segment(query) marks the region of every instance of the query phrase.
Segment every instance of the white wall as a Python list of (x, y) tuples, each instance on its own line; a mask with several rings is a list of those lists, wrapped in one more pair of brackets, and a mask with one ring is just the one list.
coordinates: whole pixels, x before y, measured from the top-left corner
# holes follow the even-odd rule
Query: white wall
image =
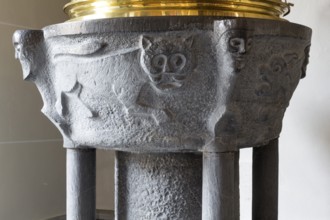
[(65, 156), (62, 149), (59, 134), (40, 112), (42, 104), (38, 93), (33, 85), (22, 81), (22, 73), (20, 65), (14, 58), (14, 53), (11, 41), (12, 35), (16, 29), (27, 28), (39, 28), (47, 23), (60, 22), (65, 18), (61, 14), (61, 5), (66, 1), (40, 0), (0, 0), (0, 116), (0, 220), (35, 220), (61, 213), (65, 206), (63, 202), (65, 181), (65, 177), (62, 172), (65, 168)]
[[(330, 75), (329, 71), (330, 59), (330, 0), (319, 0), (315, 1), (305, 0), (289, 0), (296, 5), (292, 9), (291, 13), (287, 18), (292, 22), (299, 23), (313, 28), (313, 34), (310, 63), (307, 72), (307, 77), (301, 81), (292, 99), (284, 120), (282, 134), (280, 140), (280, 171), (279, 220), (330, 220), (330, 88)], [(242, 193), (242, 219), (245, 220), (251, 219), (250, 215), (251, 191), (251, 184), (246, 182), (241, 183)], [(251, 181), (251, 170), (249, 167), (251, 164), (251, 152), (245, 150), (242, 154), (242, 162), (243, 168), (248, 174), (241, 173), (242, 179)]]
[[(36, 88), (32, 83), (23, 81), (21, 67), (18, 61), (14, 59), (14, 52), (11, 40), (14, 31), (18, 29), (39, 29), (46, 25), (63, 22), (66, 18), (61, 9), (68, 0), (0, 0), (0, 121), (0, 220), (33, 220), (44, 219), (65, 213), (65, 151), (62, 147), (61, 136), (57, 130), (40, 111), (42, 104), (40, 96)], [(97, 204), (98, 208), (109, 209), (113, 208), (113, 177), (113, 155), (109, 152), (98, 154), (98, 177), (97, 181), (98, 187), (98, 195)]]
[(330, 63), (330, 12), (330, 0), (318, 0), (314, 1), (306, 0), (292, 0), (295, 5), (290, 16), (287, 18), (292, 21), (306, 25), (313, 29), (313, 37), (312, 42), (310, 64), (307, 71), (307, 77), (300, 83), (288, 109), (284, 122), (284, 127), (281, 138), (280, 165), (280, 219), (305, 220), (330, 220), (330, 91), (329, 87), (330, 79), (329, 67)]
[[(61, 9), (67, 0), (0, 0), (0, 143), (0, 220), (30, 220), (43, 219), (65, 213), (65, 152), (62, 148), (61, 138), (58, 132), (40, 112), (42, 104), (40, 97), (34, 85), (22, 81), (21, 70), (19, 62), (14, 60), (14, 51), (11, 44), (11, 37), (15, 29), (40, 28), (46, 25), (64, 21), (65, 17)], [(288, 19), (293, 22), (304, 24), (313, 28), (314, 32), (310, 60), (307, 77), (300, 83), (285, 117), (283, 132), (280, 141), (280, 199), (279, 210), (280, 220), (330, 220), (330, 88), (330, 77), (327, 66), (330, 62), (330, 24), (330, 0), (291, 0), (295, 5)], [(113, 209), (113, 153), (102, 151), (98, 152), (97, 207), (103, 209)], [(241, 220), (250, 220), (251, 184), (251, 152), (244, 150), (242, 154), (241, 165), (242, 211)]]

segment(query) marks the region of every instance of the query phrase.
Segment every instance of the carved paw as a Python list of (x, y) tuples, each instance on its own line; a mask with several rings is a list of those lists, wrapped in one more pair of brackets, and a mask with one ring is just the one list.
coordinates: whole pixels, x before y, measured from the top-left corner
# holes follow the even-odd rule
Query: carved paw
[(134, 107), (136, 108), (128, 108), (127, 110), (127, 114), (133, 116), (151, 117), (155, 120), (156, 124), (164, 123), (170, 121), (171, 119), (171, 117), (163, 110), (154, 110), (150, 111), (150, 109), (146, 110), (144, 110)]
[(161, 110), (153, 112), (153, 114), (152, 114), (157, 124), (168, 122), (172, 119), (171, 118), (164, 110)]

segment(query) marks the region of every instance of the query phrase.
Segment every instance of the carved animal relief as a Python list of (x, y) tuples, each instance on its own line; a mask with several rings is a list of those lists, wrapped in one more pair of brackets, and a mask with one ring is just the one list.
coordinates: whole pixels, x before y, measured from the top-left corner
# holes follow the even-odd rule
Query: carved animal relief
[(183, 85), (186, 78), (192, 71), (191, 67), (192, 57), (191, 48), (193, 41), (192, 37), (185, 38), (181, 37), (169, 38), (167, 39), (158, 37), (142, 36), (141, 43), (141, 65), (143, 69), (148, 76), (151, 82), (155, 89), (162, 91), (168, 91), (172, 89), (179, 88)]
[(239, 20), (202, 21), (200, 23), (171, 27), (171, 30), (150, 30), (146, 27), (145, 31), (123, 31), (127, 27), (106, 25), (113, 20), (100, 20), (100, 25), (105, 28), (99, 32), (73, 33), (68, 28), (57, 33), (54, 29), (62, 27), (53, 26), (40, 31), (18, 32), (14, 39), (17, 56), (21, 60), (25, 79), (34, 81), (43, 95), (45, 106), (42, 110), (60, 129), (65, 139), (65, 147), (74, 147), (86, 146), (115, 149), (125, 149), (141, 151), (199, 151), (210, 146), (231, 148), (258, 145), (278, 137), (281, 129), (281, 123), (285, 110), (301, 76), (305, 74), (310, 43), (308, 39), (309, 31), (295, 26), (304, 36), (298, 38), (296, 33), (291, 31), (292, 24), (283, 23), (281, 31), (269, 30), (267, 21), (249, 20), (242, 24)]

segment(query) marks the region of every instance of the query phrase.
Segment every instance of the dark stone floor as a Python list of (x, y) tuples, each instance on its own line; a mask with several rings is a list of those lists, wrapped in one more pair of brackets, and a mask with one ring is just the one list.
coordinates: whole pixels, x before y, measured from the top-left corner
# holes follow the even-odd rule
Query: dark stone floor
[[(96, 220), (114, 220), (114, 212), (109, 210), (97, 210), (97, 216)], [(46, 219), (44, 220), (66, 220), (66, 216), (64, 215), (56, 217), (52, 218)]]

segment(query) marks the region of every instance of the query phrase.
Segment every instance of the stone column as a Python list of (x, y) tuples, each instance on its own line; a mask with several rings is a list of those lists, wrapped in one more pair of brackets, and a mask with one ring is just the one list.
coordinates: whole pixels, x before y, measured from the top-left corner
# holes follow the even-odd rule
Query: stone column
[(190, 153), (185, 154), (181, 153), (143, 154), (117, 152), (116, 157), (116, 215), (116, 219), (180, 219), (201, 220), (202, 190), (202, 155)]
[[(70, 152), (78, 155), (81, 149), (101, 149), (117, 151), (116, 194), (117, 219), (131, 220), (144, 219), (196, 219), (211, 220), (239, 220), (238, 156), (240, 148), (265, 146), (255, 151), (254, 182), (255, 188), (265, 189), (269, 183), (262, 177), (264, 172), (275, 177), (276, 173), (271, 167), (276, 161), (275, 156), (270, 164), (263, 159), (268, 156), (267, 149), (273, 146), (272, 141), (278, 138), (281, 130), (283, 116), (298, 82), (305, 74), (310, 44), (311, 29), (290, 22), (256, 19), (226, 19), (219, 17), (192, 17), (153, 17), (106, 19), (66, 23), (49, 26), (39, 31), (17, 31), (14, 36), (15, 53), (22, 63), (24, 79), (34, 82), (41, 93), (44, 103), (42, 111), (56, 125), (63, 135), (64, 146)], [(277, 204), (274, 194), (270, 208), (258, 205), (269, 197), (255, 193), (254, 213), (261, 213), (265, 209), (276, 210)], [(87, 172), (77, 175), (77, 187), (84, 185), (93, 174), (94, 167), (90, 165)], [(79, 168), (83, 160), (69, 160), (78, 166), (69, 163), (69, 170)], [(91, 193), (89, 208), (94, 209)], [(76, 195), (68, 195), (69, 202)]]
[(67, 205), (67, 209), (66, 220), (90, 220), (96, 218), (96, 154), (95, 149), (83, 150), (85, 149), (67, 149)]
[(272, 220), (278, 220), (278, 162), (279, 158), (278, 145), (278, 139), (275, 139), (265, 146), (253, 148), (253, 191), (252, 214), (252, 220), (261, 220), (265, 219)]
[(224, 219), (239, 220), (240, 215), (239, 204), (239, 152), (226, 152), (224, 153), (204, 153), (203, 176), (203, 209), (202, 211), (203, 215), (202, 219), (211, 220), (220, 220)]

